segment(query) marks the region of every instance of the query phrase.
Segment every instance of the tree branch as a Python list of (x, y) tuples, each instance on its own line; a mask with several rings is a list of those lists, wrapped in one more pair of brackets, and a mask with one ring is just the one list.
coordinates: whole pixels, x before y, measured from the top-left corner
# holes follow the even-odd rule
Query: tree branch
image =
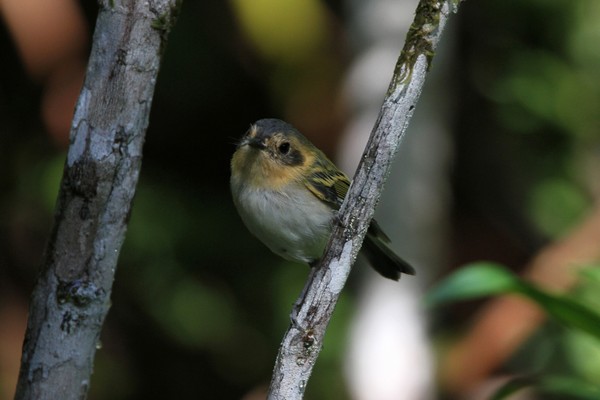
[(110, 305), (110, 296), (118, 255), (123, 242), (141, 165), (143, 144), (161, 55), (166, 42), (166, 35), (174, 23), (178, 0), (102, 0), (85, 82), (78, 100), (71, 129), (69, 149), (57, 202), (54, 226), (44, 255), (42, 269), (32, 296), (28, 323), (23, 349), (22, 361), (15, 399), (82, 399), (86, 397), (96, 349), (102, 325)]
[(417, 6), (415, 18), (409, 30), (404, 47), (398, 61), (378, 118), (346, 198), (339, 212), (339, 223), (334, 226), (329, 244), (319, 264), (311, 271), (305, 287), (295, 306), (293, 320), (282, 341), (276, 362), (268, 396), (270, 400), (288, 400), (301, 399), (312, 370), (322, 346), (323, 337), (338, 298), (349, 274), (352, 265), (359, 251), (402, 137), (407, 127), (419, 97), (437, 44), (451, 12), (457, 9), (459, 0), (421, 0)]

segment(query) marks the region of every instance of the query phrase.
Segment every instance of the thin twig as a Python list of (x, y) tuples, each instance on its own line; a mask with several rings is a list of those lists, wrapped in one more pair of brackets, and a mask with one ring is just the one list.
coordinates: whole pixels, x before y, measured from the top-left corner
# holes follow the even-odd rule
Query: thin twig
[(419, 97), (437, 44), (450, 14), (457, 9), (459, 0), (421, 0), (417, 7), (414, 21), (410, 28), (379, 115), (347, 196), (339, 212), (339, 223), (334, 226), (330, 241), (322, 259), (310, 274), (302, 296), (298, 300), (293, 313), (294, 318), (282, 341), (276, 362), (268, 396), (270, 400), (293, 400), (302, 398), (309, 378), (321, 348), (324, 335), (338, 298), (361, 246), (395, 155)]

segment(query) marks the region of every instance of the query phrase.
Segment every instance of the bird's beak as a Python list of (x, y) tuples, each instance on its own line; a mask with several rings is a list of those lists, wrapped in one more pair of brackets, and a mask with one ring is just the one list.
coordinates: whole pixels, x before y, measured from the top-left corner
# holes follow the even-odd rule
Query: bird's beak
[(251, 147), (261, 150), (266, 148), (264, 141), (259, 138), (253, 137), (249, 137), (251, 138), (245, 138), (242, 143), (242, 145), (248, 145)]

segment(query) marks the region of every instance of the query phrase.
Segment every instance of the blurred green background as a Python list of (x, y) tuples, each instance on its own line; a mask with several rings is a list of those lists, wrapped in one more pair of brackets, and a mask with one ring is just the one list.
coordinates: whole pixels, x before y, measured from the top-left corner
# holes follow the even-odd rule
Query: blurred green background
[[(229, 164), (236, 140), (256, 118), (277, 117), (293, 123), (333, 158), (349, 113), (339, 88), (356, 46), (346, 29), (347, 9), (344, 1), (189, 1), (184, 1), (178, 22), (171, 34), (158, 81), (144, 152), (144, 162), (127, 237), (121, 254), (113, 294), (113, 304), (102, 334), (102, 347), (97, 354), (89, 399), (159, 399), (182, 398), (236, 399), (263, 390), (269, 380), (278, 345), (288, 323), (290, 307), (301, 289), (308, 269), (281, 261), (248, 233), (234, 209), (228, 190)], [(466, 1), (449, 29), (452, 66), (434, 62), (434, 68), (452, 68), (452, 134), (453, 155), (451, 220), (445, 273), (469, 261), (484, 259), (498, 261), (518, 272), (539, 249), (581, 223), (598, 202), (600, 185), (600, 4), (597, 0)], [(5, 345), (0, 350), (0, 397), (13, 391), (26, 309), (52, 220), (53, 210), (66, 151), (65, 136), (50, 135), (41, 105), (48, 86), (27, 72), (7, 23), (0, 28), (0, 304), (0, 334)], [(559, 371), (592, 383), (600, 382), (600, 346), (594, 338), (548, 324), (502, 369), (519, 373)], [(356, 292), (350, 287), (341, 299), (306, 394), (309, 399), (348, 399), (341, 366), (347, 324), (353, 312)], [(431, 315), (432, 347), (463, 331), (480, 303), (468, 302)], [(598, 307), (600, 288), (597, 274), (582, 280), (577, 290), (583, 301)], [(97, 10), (87, 2), (79, 2), (91, 33)], [(440, 386), (442, 398), (454, 398)]]

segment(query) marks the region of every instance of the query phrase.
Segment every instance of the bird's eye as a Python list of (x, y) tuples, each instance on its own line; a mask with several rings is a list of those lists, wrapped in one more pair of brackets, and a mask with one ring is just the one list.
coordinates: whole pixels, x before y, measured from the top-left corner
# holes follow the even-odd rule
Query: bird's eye
[(283, 142), (278, 146), (278, 150), (281, 154), (285, 155), (289, 152), (290, 148), (290, 143), (288, 142)]

